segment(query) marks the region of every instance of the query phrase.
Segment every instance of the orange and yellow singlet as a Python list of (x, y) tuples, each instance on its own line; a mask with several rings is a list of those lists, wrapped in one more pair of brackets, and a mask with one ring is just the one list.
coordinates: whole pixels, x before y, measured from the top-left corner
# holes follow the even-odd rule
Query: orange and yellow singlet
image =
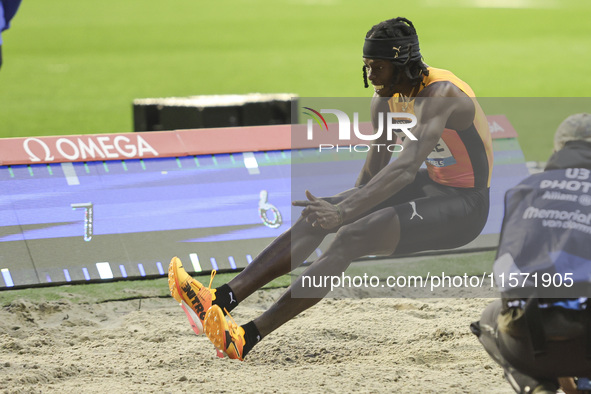
[[(425, 162), (431, 179), (436, 182), (448, 186), (465, 188), (484, 187), (489, 187), (492, 173), (493, 159), (492, 140), (485, 114), (476, 100), (474, 93), (468, 84), (458, 78), (452, 73), (446, 70), (429, 67), (429, 76), (425, 76), (419, 91), (433, 83), (444, 81), (451, 82), (468, 96), (472, 98), (476, 109), (472, 125), (463, 131), (445, 128), (438, 143)], [(389, 100), (391, 112), (403, 112), (402, 108), (410, 113), (414, 113), (414, 101), (409, 102), (406, 108), (398, 93)]]

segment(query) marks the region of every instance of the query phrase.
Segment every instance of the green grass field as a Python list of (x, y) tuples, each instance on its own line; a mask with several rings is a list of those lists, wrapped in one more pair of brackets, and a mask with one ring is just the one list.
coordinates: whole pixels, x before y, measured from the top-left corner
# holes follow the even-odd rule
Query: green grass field
[[(591, 58), (591, 30), (587, 21), (591, 16), (591, 2), (584, 0), (419, 0), (411, 2), (394, 2), (347, 0), (231, 0), (220, 2), (185, 0), (158, 1), (146, 0), (83, 2), (75, 0), (27, 0), (22, 5), (9, 30), (3, 33), (4, 64), (0, 73), (0, 137), (119, 132), (132, 131), (131, 101), (135, 98), (261, 92), (265, 93), (288, 92), (304, 97), (362, 97), (372, 94), (361, 86), (361, 51), (366, 30), (379, 21), (401, 15), (410, 18), (417, 26), (425, 61), (432, 66), (449, 69), (468, 82), (480, 97), (586, 97), (591, 89), (591, 80), (586, 77)], [(546, 160), (551, 149), (550, 138), (556, 125), (544, 125), (543, 130), (519, 130), (527, 160)], [(491, 8), (490, 4), (505, 4), (515, 8)]]

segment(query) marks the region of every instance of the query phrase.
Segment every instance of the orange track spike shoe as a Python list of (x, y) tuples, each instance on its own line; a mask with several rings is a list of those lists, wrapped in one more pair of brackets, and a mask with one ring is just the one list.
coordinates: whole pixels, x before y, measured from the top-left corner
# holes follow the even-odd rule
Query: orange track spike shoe
[(209, 287), (206, 287), (196, 280), (191, 277), (183, 268), (181, 260), (177, 257), (173, 257), (170, 263), (168, 271), (168, 279), (169, 289), (172, 296), (180, 305), (184, 311), (194, 332), (198, 335), (203, 334), (203, 323), (207, 311), (211, 308), (213, 299), (215, 301), (215, 290), (210, 289), (216, 270), (212, 271)]
[(226, 310), (226, 313), (231, 320), (230, 322), (227, 321), (221, 308), (217, 305), (213, 305), (206, 314), (204, 324), (205, 333), (218, 351), (218, 356), (221, 352), (232, 359), (237, 359), (243, 362), (243, 348), (245, 344), (244, 329), (236, 324), (230, 314)]

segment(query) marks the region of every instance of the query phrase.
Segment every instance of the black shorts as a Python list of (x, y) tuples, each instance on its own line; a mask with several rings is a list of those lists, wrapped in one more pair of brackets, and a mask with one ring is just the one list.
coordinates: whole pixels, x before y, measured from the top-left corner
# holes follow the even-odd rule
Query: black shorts
[[(417, 174), (414, 181), (394, 195), (367, 212), (369, 214), (385, 208), (395, 208), (400, 224), (400, 237), (398, 245), (393, 255), (399, 255), (432, 250), (450, 249), (462, 246), (473, 240), (479, 235), (487, 221), (489, 210), (489, 188), (459, 188), (442, 185), (431, 180), (426, 169), (421, 169)], [(353, 188), (324, 200), (336, 205), (357, 189)]]
[(421, 169), (417, 174), (414, 181), (387, 200), (377, 206), (373, 211), (388, 207), (394, 207), (399, 218), (401, 231), (400, 239), (394, 255), (406, 254), (421, 251), (447, 249), (463, 246), (473, 240), (479, 235), (487, 221), (489, 210), (489, 188), (459, 188), (442, 185), (431, 180), (426, 169)]

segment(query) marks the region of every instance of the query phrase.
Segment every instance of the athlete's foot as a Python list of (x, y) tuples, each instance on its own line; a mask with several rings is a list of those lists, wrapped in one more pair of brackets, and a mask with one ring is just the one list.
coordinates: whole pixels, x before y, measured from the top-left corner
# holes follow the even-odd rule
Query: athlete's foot
[(240, 326), (238, 326), (229, 314), (231, 321), (227, 321), (221, 308), (217, 305), (213, 305), (206, 314), (204, 324), (205, 333), (216, 348), (219, 356), (220, 352), (232, 359), (237, 359), (242, 361), (244, 357), (243, 350), (245, 344), (244, 329)]
[(201, 283), (194, 279), (184, 270), (181, 260), (177, 257), (173, 257), (170, 263), (168, 273), (168, 279), (169, 289), (172, 296), (181, 306), (185, 313), (194, 332), (198, 335), (203, 334), (203, 323), (207, 311), (211, 308), (213, 299), (215, 301), (215, 290), (211, 290), (211, 284), (215, 275), (216, 271), (212, 271), (209, 287), (205, 287)]

